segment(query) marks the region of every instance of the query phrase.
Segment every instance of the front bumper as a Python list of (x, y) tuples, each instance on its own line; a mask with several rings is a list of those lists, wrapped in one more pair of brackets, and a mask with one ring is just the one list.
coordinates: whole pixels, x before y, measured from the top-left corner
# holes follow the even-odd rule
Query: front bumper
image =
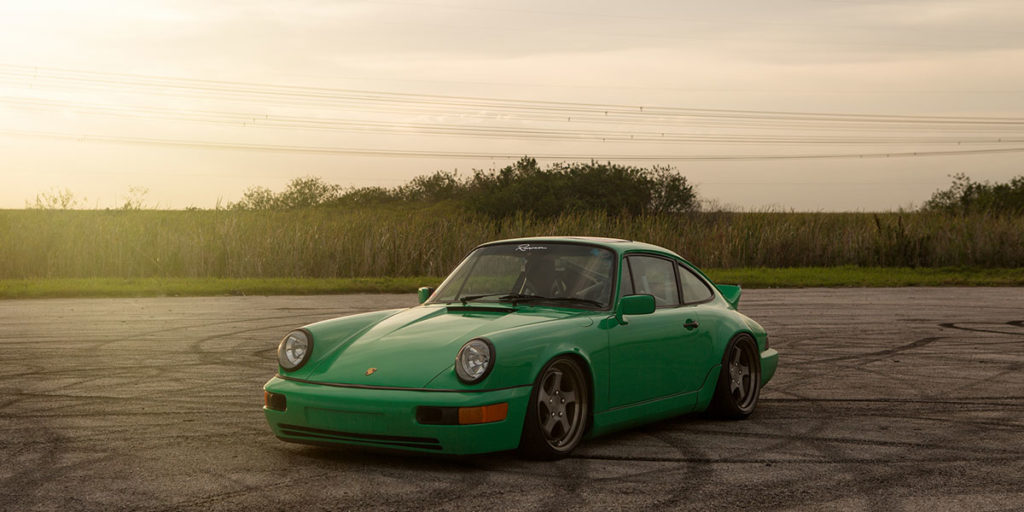
[[(449, 454), (471, 454), (514, 449), (518, 446), (531, 389), (529, 385), (492, 391), (470, 392), (427, 390), (404, 390), (369, 388), (350, 388), (291, 381), (274, 377), (264, 387), (264, 391), (286, 396), (286, 410), (280, 411), (264, 407), (265, 416), (275, 435), (285, 441), (310, 444), (345, 444)], [(417, 421), (416, 409), (421, 406), (448, 407), (474, 407), (508, 402), (508, 416), (502, 421), (471, 425), (438, 425), (422, 424)]]

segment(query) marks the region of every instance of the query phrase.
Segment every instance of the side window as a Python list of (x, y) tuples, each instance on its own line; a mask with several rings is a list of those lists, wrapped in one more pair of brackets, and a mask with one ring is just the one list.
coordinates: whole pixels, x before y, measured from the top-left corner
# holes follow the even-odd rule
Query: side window
[(680, 264), (679, 273), (683, 294), (684, 303), (694, 303), (706, 301), (712, 297), (713, 293), (709, 288), (706, 283), (699, 278), (691, 271), (684, 266)]
[(657, 307), (679, 306), (679, 296), (675, 272), (675, 263), (661, 258), (641, 256), (632, 256), (628, 258), (633, 278), (634, 294), (649, 294), (654, 296)]
[(635, 294), (633, 287), (632, 280), (628, 258), (624, 258), (621, 272), (622, 276), (621, 279), (620, 296), (626, 296)]

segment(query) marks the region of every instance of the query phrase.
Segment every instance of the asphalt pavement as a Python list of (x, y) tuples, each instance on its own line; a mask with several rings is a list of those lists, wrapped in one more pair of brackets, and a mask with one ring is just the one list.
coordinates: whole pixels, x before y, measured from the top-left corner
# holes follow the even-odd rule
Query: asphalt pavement
[(763, 324), (782, 357), (776, 378), (764, 389), (758, 410), (746, 421), (728, 422), (691, 414), (585, 442), (573, 457), (555, 462), (524, 461), (510, 453), (458, 458), (310, 447), (280, 442), (272, 435), (263, 418), (261, 387), (276, 369), (275, 345), (288, 330), (317, 320), (364, 311), (414, 305), (413, 295), (23, 300), (0, 300), (0, 511), (53, 510), (566, 510), (968, 510), (975, 512), (1024, 509), (1024, 288), (854, 289), (748, 290), (740, 309)]

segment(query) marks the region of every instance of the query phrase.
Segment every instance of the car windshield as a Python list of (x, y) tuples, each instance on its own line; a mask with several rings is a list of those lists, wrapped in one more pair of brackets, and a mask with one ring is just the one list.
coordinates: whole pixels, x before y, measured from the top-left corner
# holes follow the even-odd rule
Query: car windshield
[(441, 285), (430, 302), (434, 303), (469, 302), (508, 302), (552, 305), (590, 309), (606, 309), (611, 302), (615, 261), (613, 251), (589, 245), (562, 243), (533, 242), (489, 245), (479, 248), (470, 254)]

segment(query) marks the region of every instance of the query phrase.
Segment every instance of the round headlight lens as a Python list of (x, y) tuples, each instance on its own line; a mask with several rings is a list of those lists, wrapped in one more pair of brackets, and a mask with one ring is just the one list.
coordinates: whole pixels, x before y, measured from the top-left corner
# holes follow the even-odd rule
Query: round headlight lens
[(494, 355), (494, 351), (493, 347), (489, 341), (482, 339), (473, 339), (466, 343), (460, 350), (456, 358), (455, 365), (456, 372), (460, 380), (467, 383), (473, 383), (478, 381), (485, 377), (490, 371), (493, 365)]
[(290, 371), (295, 370), (302, 366), (309, 358), (312, 348), (312, 339), (309, 334), (301, 330), (297, 330), (289, 333), (281, 342), (278, 349), (278, 358), (280, 366), (284, 369)]

